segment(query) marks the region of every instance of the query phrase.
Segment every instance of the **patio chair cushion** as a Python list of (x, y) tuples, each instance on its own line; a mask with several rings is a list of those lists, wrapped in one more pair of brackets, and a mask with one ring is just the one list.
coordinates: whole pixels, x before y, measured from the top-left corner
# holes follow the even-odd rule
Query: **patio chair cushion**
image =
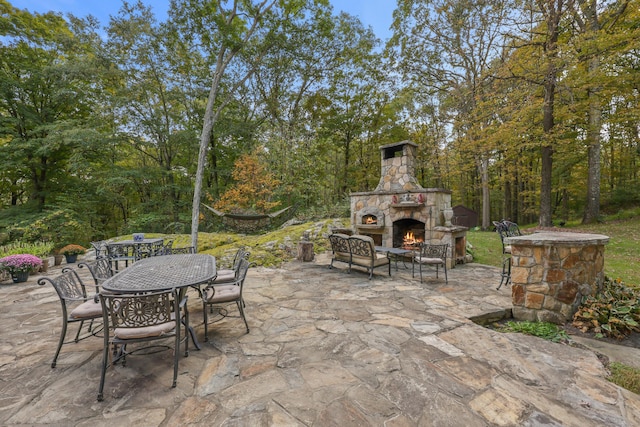
[(229, 282), (235, 281), (235, 271), (231, 269), (221, 269), (217, 271), (217, 275), (215, 280), (212, 283)]
[(444, 264), (444, 260), (440, 258), (436, 258), (420, 257), (418, 256), (414, 258), (416, 262), (424, 264)]
[(360, 256), (356, 255), (352, 255), (352, 263), (356, 265), (360, 265), (371, 266), (375, 267), (388, 264), (389, 260), (386, 253), (374, 253), (374, 260), (370, 257)]
[(93, 299), (84, 302), (78, 306), (73, 309), (70, 313), (70, 317), (74, 319), (88, 319), (95, 318), (102, 315), (102, 307), (100, 302)]
[(115, 328), (113, 335), (116, 338), (125, 340), (128, 339), (136, 339), (148, 337), (156, 337), (173, 332), (176, 326), (176, 322), (172, 321), (156, 325), (130, 328)]
[(204, 293), (203, 297), (206, 302), (214, 304), (234, 301), (239, 298), (241, 290), (240, 286), (234, 284), (230, 285), (225, 285), (215, 286), (215, 289), (211, 288), (207, 288)]

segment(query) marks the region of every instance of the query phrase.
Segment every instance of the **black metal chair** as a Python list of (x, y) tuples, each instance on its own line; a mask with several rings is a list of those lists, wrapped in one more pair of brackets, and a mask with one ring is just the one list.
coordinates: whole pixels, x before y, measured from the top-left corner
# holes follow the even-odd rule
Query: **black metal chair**
[(246, 247), (242, 246), (236, 251), (234, 257), (233, 262), (230, 268), (222, 268), (217, 270), (217, 275), (213, 282), (212, 281), (213, 285), (234, 283), (237, 279), (238, 270), (240, 263), (242, 259), (248, 260), (250, 253), (246, 249)]
[(171, 251), (173, 246), (174, 241), (173, 239), (169, 239), (169, 240), (164, 241), (162, 245), (149, 255), (150, 256), (154, 256), (165, 255), (170, 254)]
[(505, 220), (500, 221), (494, 221), (493, 223), (496, 228), (496, 232), (498, 232), (501, 240), (502, 248), (502, 263), (501, 280), (499, 286), (495, 289), (499, 290), (503, 284), (507, 286), (510, 281), (511, 269), (511, 246), (505, 243), (505, 239), (509, 237), (521, 236), (522, 234), (517, 224), (513, 222)]
[[(62, 329), (51, 367), (55, 368), (57, 361), (59, 355), (63, 344), (80, 341), (91, 336), (94, 336), (102, 330), (102, 322), (95, 326), (93, 321), (103, 318), (102, 307), (94, 295), (88, 295), (84, 284), (75, 270), (67, 269), (62, 274), (53, 278), (45, 277), (39, 279), (37, 283), (42, 286), (49, 282), (56, 291), (60, 299), (62, 310)], [(65, 341), (67, 332), (68, 324), (79, 322), (78, 330), (73, 341)], [(89, 326), (85, 335), (81, 336), (81, 332), (85, 322), (89, 322)]]
[(140, 258), (137, 252), (135, 245), (109, 244), (107, 246), (107, 255), (112, 267), (112, 270), (116, 273), (120, 271), (119, 264), (120, 262), (124, 262), (126, 267)]
[[(240, 257), (239, 264), (234, 281), (222, 284), (209, 284), (202, 292), (202, 297), (204, 320), (204, 325), (205, 341), (208, 341), (208, 308), (212, 308), (215, 305), (226, 304), (235, 302), (246, 327), (246, 332), (249, 333), (249, 328), (244, 311), (245, 303), (243, 299), (243, 287), (250, 264), (246, 258)], [(227, 317), (227, 311), (221, 308), (220, 313), (223, 317)]]
[[(174, 363), (174, 368), (172, 388), (177, 386), (178, 362), (181, 342), (184, 340), (184, 356), (188, 358), (188, 336), (189, 320), (186, 295), (180, 301), (178, 289), (171, 289), (166, 291), (141, 294), (116, 294), (102, 293), (98, 296), (102, 305), (105, 330), (101, 376), (97, 400), (102, 401), (104, 397), (103, 392), (107, 367), (114, 365), (120, 360), (125, 367), (127, 356), (132, 355), (139, 351), (143, 354), (153, 354), (150, 349), (162, 347), (155, 342), (173, 337)], [(148, 344), (131, 350), (126, 347), (138, 343)], [(110, 356), (109, 350), (113, 345), (113, 360), (109, 363)], [(181, 322), (184, 326), (184, 339), (181, 332)]]
[(189, 247), (169, 248), (163, 251), (163, 255), (184, 254), (195, 254), (196, 252), (195, 248), (192, 246), (187, 246)]
[(415, 264), (418, 264), (421, 284), (423, 282), (422, 265), (435, 265), (436, 269), (436, 278), (438, 278), (439, 267), (442, 266), (445, 274), (445, 283), (448, 283), (447, 270), (447, 261), (446, 263), (449, 244), (435, 244), (421, 243), (419, 251), (415, 252), (414, 255), (412, 265), (412, 277), (415, 277)]
[(101, 240), (99, 241), (94, 241), (90, 242), (91, 246), (94, 248), (95, 252), (95, 256), (96, 258), (103, 257), (107, 256), (107, 245), (108, 241), (106, 240)]
[(94, 280), (96, 288), (96, 292), (99, 292), (99, 288), (103, 282), (113, 276), (113, 271), (111, 267), (111, 263), (107, 257), (101, 257), (89, 262), (82, 262), (78, 263), (78, 268), (84, 268), (88, 269)]

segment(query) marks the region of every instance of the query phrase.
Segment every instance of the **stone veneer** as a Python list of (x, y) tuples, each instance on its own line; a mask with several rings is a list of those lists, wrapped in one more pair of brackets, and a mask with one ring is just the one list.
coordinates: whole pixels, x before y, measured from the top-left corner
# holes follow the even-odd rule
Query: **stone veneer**
[[(457, 262), (464, 262), (467, 227), (446, 225), (444, 214), (447, 210), (451, 211), (451, 190), (437, 188), (423, 188), (418, 182), (415, 176), (415, 162), (417, 145), (410, 141), (402, 141), (397, 143), (381, 146), (381, 175), (377, 188), (371, 192), (355, 192), (350, 194), (351, 208), (351, 225), (354, 233), (372, 236), (381, 246), (394, 247), (394, 223), (403, 220), (414, 220), (424, 224), (421, 230), (426, 241), (434, 244), (449, 243), (448, 268), (453, 268)], [(376, 224), (367, 224), (362, 220), (370, 215), (376, 218)]]
[(505, 243), (511, 245), (511, 270), (513, 317), (520, 320), (543, 321), (561, 324), (571, 320), (581, 302), (583, 296), (596, 294), (601, 291), (604, 281), (604, 249), (609, 240), (608, 236), (592, 234), (561, 232), (542, 232), (529, 235), (507, 238)]

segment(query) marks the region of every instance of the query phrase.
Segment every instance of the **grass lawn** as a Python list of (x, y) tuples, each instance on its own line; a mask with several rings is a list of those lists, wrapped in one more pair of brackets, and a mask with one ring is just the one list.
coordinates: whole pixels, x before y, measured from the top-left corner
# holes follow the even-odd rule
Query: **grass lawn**
[[(605, 235), (610, 237), (610, 242), (605, 248), (605, 275), (613, 279), (620, 279), (629, 286), (640, 287), (640, 271), (639, 267), (640, 259), (640, 215), (632, 218), (625, 219), (607, 220), (601, 223), (584, 226), (577, 224), (569, 224), (564, 228), (568, 231), (579, 231)], [(495, 232), (487, 232), (470, 230), (467, 235), (467, 240), (471, 244), (475, 262), (500, 267), (502, 251), (499, 235)], [(525, 230), (535, 225), (525, 226), (520, 227)]]

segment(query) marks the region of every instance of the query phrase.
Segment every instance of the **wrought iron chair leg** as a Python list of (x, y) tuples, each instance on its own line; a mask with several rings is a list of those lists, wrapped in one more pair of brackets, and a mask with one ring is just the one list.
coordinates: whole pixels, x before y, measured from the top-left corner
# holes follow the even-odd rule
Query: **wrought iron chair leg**
[(243, 301), (236, 301), (238, 308), (246, 327), (246, 332), (249, 333), (249, 327), (245, 316), (243, 307), (244, 303)]
[[(58, 357), (65, 339), (67, 330), (67, 323), (63, 316), (63, 324), (58, 346), (56, 351), (52, 362), (51, 367), (54, 368), (56, 367), (57, 359)], [(66, 312), (62, 314), (66, 315)]]
[(505, 257), (505, 259), (503, 260), (501, 276), (501, 280), (499, 286), (495, 289), (499, 290), (502, 286), (503, 284), (506, 285), (510, 282), (511, 266), (511, 257)]
[(74, 339), (74, 342), (79, 342), (80, 333), (81, 333), (83, 325), (84, 325), (84, 321), (81, 321), (78, 328), (76, 335)]

